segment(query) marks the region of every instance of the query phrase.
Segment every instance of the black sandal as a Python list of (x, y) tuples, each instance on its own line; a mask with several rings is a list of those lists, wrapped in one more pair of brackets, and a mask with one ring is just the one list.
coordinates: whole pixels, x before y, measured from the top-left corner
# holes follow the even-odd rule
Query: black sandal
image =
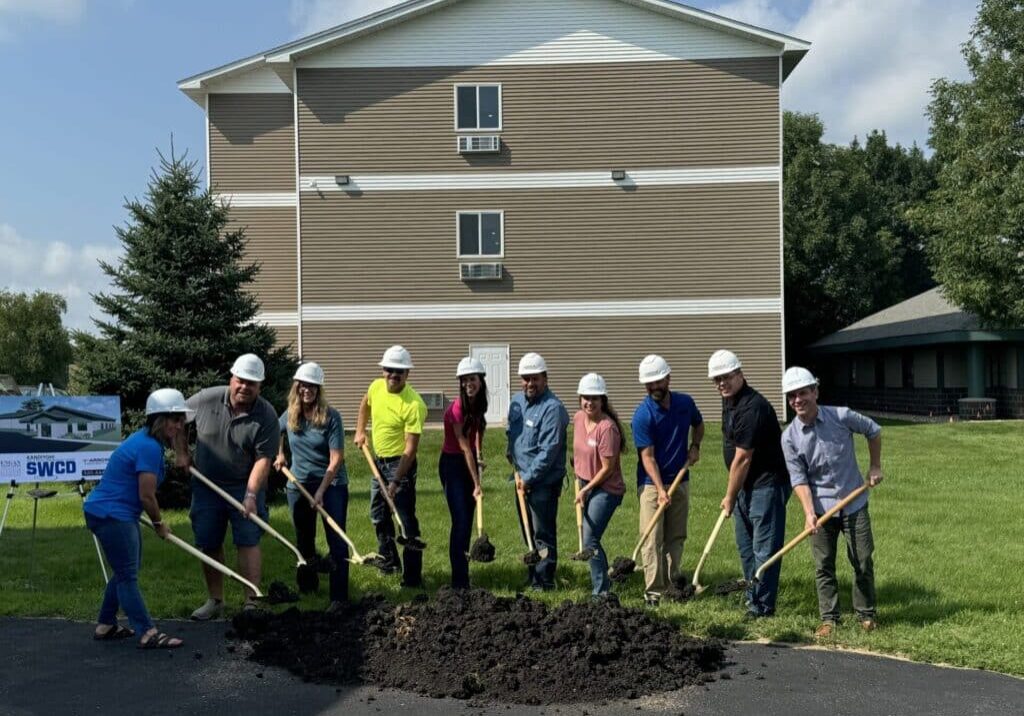
[(111, 640), (119, 640), (134, 636), (135, 632), (134, 631), (119, 624), (110, 626), (112, 628), (101, 634), (94, 632), (93, 639), (98, 641)]
[(138, 645), (139, 649), (172, 649), (182, 647), (184, 642), (179, 640), (176, 644), (170, 641), (176, 637), (172, 637), (162, 632), (158, 632), (144, 642), (140, 641)]

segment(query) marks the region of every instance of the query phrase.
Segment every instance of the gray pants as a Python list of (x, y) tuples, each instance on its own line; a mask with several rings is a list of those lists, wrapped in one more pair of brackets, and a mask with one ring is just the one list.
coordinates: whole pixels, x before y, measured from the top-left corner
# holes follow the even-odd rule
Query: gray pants
[(860, 619), (875, 618), (876, 597), (873, 566), (873, 538), (868, 510), (866, 506), (857, 512), (834, 517), (819, 529), (818, 533), (811, 536), (812, 553), (816, 569), (816, 583), (821, 621), (839, 622), (840, 614), (836, 568), (837, 545), (840, 532), (844, 533), (847, 546), (847, 556), (854, 570), (854, 580), (852, 592), (854, 609)]

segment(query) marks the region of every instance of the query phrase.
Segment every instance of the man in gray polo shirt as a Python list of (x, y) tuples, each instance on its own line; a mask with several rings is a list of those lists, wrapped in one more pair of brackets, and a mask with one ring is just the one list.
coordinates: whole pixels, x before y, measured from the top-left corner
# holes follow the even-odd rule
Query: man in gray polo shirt
[(839, 532), (845, 533), (848, 558), (854, 570), (853, 603), (861, 628), (869, 632), (876, 628), (876, 597), (873, 567), (873, 537), (868, 508), (868, 493), (864, 493), (819, 529), (815, 527), (818, 518), (864, 483), (857, 464), (853, 436), (856, 432), (865, 435), (868, 441), (870, 460), (867, 481), (873, 487), (881, 482), (881, 428), (876, 422), (848, 408), (818, 405), (818, 380), (806, 369), (792, 366), (783, 377), (783, 389), (796, 416), (783, 433), (781, 442), (792, 485), (805, 513), (805, 528), (813, 530), (811, 538), (821, 623), (814, 635), (822, 639), (832, 636), (840, 617), (836, 571), (835, 566)]
[[(242, 503), (247, 515), (254, 512), (264, 519), (268, 518), (264, 488), (277, 450), (278, 423), (274, 408), (259, 394), (265, 375), (263, 362), (252, 353), (239, 356), (232, 367), (229, 385), (205, 389), (189, 398), (186, 405), (195, 411), (196, 441), (195, 464), (199, 471)], [(239, 573), (258, 586), (261, 576), (260, 528), (199, 480), (193, 478), (190, 517), (197, 547), (220, 562), (224, 561), (223, 545), (227, 524), (231, 523), (233, 541), (237, 549)], [(191, 615), (193, 619), (203, 621), (217, 617), (223, 610), (223, 574), (204, 564), (203, 571), (209, 599)], [(253, 595), (248, 593), (246, 608), (254, 606)]]

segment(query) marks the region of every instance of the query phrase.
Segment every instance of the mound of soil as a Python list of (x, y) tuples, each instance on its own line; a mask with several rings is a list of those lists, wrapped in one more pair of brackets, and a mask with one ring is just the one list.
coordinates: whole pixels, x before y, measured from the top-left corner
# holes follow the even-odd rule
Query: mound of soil
[(619, 583), (624, 582), (636, 569), (636, 564), (632, 559), (624, 557), (616, 557), (613, 562), (609, 574), (610, 579), (614, 582)]
[(234, 636), (252, 642), (252, 659), (263, 664), (282, 666), (305, 680), (342, 684), (362, 682), (403, 689), (434, 697), (471, 698), (479, 702), (506, 702), (532, 704), (569, 703), (635, 697), (710, 681), (724, 661), (723, 643), (686, 637), (670, 624), (610, 600), (593, 603), (565, 603), (554, 609), (525, 597), (501, 598), (482, 590), (460, 591), (442, 589), (431, 602), (425, 596), (399, 607), (372, 596), (334, 615), (292, 609), (276, 616), (265, 612), (240, 613), (234, 620)]
[(270, 586), (267, 593), (267, 601), (272, 604), (292, 603), (297, 602), (299, 598), (297, 594), (288, 587), (285, 583), (278, 581), (273, 581)]
[(712, 589), (712, 593), (720, 596), (747, 589), (748, 583), (742, 579), (725, 582), (717, 585)]

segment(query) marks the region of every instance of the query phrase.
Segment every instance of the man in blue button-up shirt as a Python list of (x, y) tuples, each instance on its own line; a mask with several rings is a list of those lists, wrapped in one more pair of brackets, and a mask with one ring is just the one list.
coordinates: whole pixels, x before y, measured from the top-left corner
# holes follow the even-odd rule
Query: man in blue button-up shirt
[(522, 392), (513, 397), (509, 406), (507, 435), (508, 439), (507, 456), (519, 475), (515, 488), (525, 495), (531, 525), (520, 525), (525, 530), (532, 528), (535, 546), (541, 558), (538, 563), (527, 567), (530, 588), (537, 590), (554, 590), (557, 559), (557, 508), (565, 473), (566, 431), (569, 420), (565, 407), (548, 386), (546, 362), (537, 353), (528, 353), (520, 360), (518, 372), (522, 383)]
[(867, 479), (872, 487), (881, 482), (881, 428), (876, 422), (848, 408), (818, 405), (818, 383), (810, 372), (803, 368), (791, 367), (785, 374), (782, 384), (789, 404), (797, 416), (782, 434), (782, 446), (793, 488), (803, 507), (806, 527), (813, 530), (811, 538), (821, 623), (815, 634), (820, 638), (831, 637), (840, 616), (835, 565), (839, 532), (846, 535), (848, 557), (854, 569), (853, 605), (862, 629), (870, 631), (876, 628), (876, 598), (873, 568), (873, 538), (868, 509), (868, 496), (866, 491), (818, 530), (815, 526), (818, 518), (864, 483), (857, 464), (853, 438), (854, 432), (865, 435), (869, 444), (870, 464)]

